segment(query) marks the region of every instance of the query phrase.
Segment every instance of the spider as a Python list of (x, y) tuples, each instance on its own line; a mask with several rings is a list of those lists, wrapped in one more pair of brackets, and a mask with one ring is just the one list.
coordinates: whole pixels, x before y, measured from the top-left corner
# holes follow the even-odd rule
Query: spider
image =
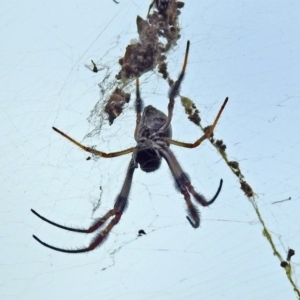
[[(139, 77), (136, 78), (136, 97), (135, 101), (136, 119), (136, 125), (134, 135), (136, 142), (136, 146), (122, 151), (107, 153), (88, 147), (84, 146), (53, 126), (54, 130), (82, 149), (95, 155), (106, 158), (111, 158), (127, 154), (132, 153), (125, 179), (121, 190), (115, 201), (114, 207), (103, 216), (95, 220), (89, 228), (85, 229), (64, 226), (49, 220), (42, 216), (32, 209), (31, 211), (42, 220), (62, 229), (82, 233), (91, 233), (104, 228), (98, 232), (88, 247), (75, 249), (66, 249), (55, 247), (44, 242), (34, 235), (33, 236), (38, 242), (47, 247), (57, 251), (68, 253), (81, 253), (91, 251), (103, 243), (112, 229), (120, 220), (128, 204), (128, 200), (133, 176), (135, 169), (139, 167), (146, 172), (155, 172), (160, 166), (163, 157), (170, 169), (175, 182), (175, 187), (182, 194), (187, 205), (188, 216), (186, 217), (192, 227), (197, 228), (200, 224), (200, 219), (198, 210), (191, 200), (191, 194), (197, 203), (203, 206), (209, 206), (214, 202), (219, 194), (222, 187), (223, 180), (221, 179), (217, 192), (211, 200), (206, 200), (204, 196), (196, 192), (190, 181), (188, 174), (183, 171), (181, 167), (170, 148), (170, 144), (187, 148), (195, 148), (212, 135), (214, 129), (229, 98), (226, 98), (213, 123), (207, 131), (195, 143), (186, 143), (170, 139), (172, 135), (171, 123), (175, 99), (179, 92), (180, 86), (185, 74), (188, 56), (190, 42), (188, 40), (185, 55), (184, 62), (181, 73), (169, 92), (168, 116), (151, 105), (147, 106), (143, 109), (143, 100), (141, 99), (139, 85)], [(109, 221), (105, 228), (103, 227)]]

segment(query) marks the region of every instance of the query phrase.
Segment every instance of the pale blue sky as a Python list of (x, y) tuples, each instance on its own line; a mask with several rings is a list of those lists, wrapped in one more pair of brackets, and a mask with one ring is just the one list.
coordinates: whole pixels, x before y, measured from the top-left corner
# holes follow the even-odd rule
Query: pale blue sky
[[(0, 299), (255, 299), (297, 299), (294, 292), (263, 234), (253, 208), (240, 190), (239, 183), (214, 148), (207, 141), (194, 150), (171, 147), (183, 168), (190, 176), (195, 189), (209, 197), (213, 196), (222, 177), (225, 184), (216, 202), (208, 208), (200, 207), (202, 226), (195, 231), (187, 221), (183, 196), (176, 191), (166, 163), (155, 174), (146, 174), (138, 169), (135, 174), (128, 208), (105, 244), (88, 254), (74, 255), (55, 252), (40, 245), (32, 237), (32, 233), (55, 246), (73, 248), (89, 244), (92, 237), (61, 230), (43, 222), (30, 212), (31, 207), (51, 220), (73, 226), (88, 226), (93, 218), (101, 215), (112, 207), (123, 181), (130, 155), (113, 159), (86, 160), (88, 155), (51, 130), (53, 125), (76, 139), (106, 152), (121, 150), (134, 144), (133, 133), (135, 120), (132, 101), (112, 127), (104, 123), (99, 136), (83, 139), (100, 119), (94, 115), (87, 121), (95, 104), (102, 99), (98, 85), (108, 75), (107, 86), (118, 71), (118, 62), (129, 42), (137, 37), (135, 21), (137, 15), (146, 17), (149, 1), (123, 0), (117, 5), (112, 0), (90, 1), (4, 1), (1, 6), (0, 88), (1, 94), (1, 187), (2, 191)], [(229, 96), (229, 102), (215, 131), (216, 137), (226, 141), (228, 158), (239, 162), (246, 179), (257, 194), (258, 207), (280, 253), (284, 258), (289, 247), (297, 250), (292, 262), (295, 282), (299, 283), (300, 270), (299, 201), (300, 146), (299, 131), (300, 94), (299, 81), (300, 52), (299, 27), (300, 2), (295, 1), (207, 1), (187, 0), (180, 16), (181, 38), (168, 55), (168, 68), (174, 79), (181, 69), (187, 39), (192, 41), (187, 73), (180, 93), (193, 99), (200, 110), (204, 127), (212, 122), (225, 97)], [(166, 112), (168, 86), (155, 71), (141, 77), (141, 91), (145, 104), (151, 104)], [(177, 98), (173, 121), (174, 139), (192, 143), (202, 133), (187, 120)], [(92, 59), (106, 68), (102, 72), (92, 73), (85, 66)], [(100, 208), (92, 215), (93, 206), (99, 198), (101, 185), (103, 191)], [(144, 229), (148, 235), (137, 238), (138, 229)], [(290, 197), (290, 201), (272, 204)]]

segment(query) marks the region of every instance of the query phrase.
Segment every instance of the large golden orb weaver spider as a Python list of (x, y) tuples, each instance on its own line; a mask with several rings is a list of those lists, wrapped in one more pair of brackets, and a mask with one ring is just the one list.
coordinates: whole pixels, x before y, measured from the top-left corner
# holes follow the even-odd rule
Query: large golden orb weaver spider
[(136, 97), (135, 101), (136, 119), (136, 125), (134, 136), (136, 142), (136, 146), (122, 151), (107, 153), (88, 147), (84, 146), (53, 126), (54, 130), (85, 151), (101, 157), (110, 158), (131, 153), (132, 155), (121, 191), (115, 201), (114, 207), (103, 216), (95, 220), (89, 228), (85, 229), (64, 226), (49, 220), (42, 216), (32, 209), (31, 211), (41, 219), (57, 227), (67, 230), (82, 233), (91, 233), (96, 231), (102, 227), (111, 218), (110, 222), (95, 236), (88, 247), (76, 249), (66, 249), (55, 247), (44, 242), (34, 235), (33, 236), (38, 242), (47, 247), (57, 251), (68, 253), (81, 253), (91, 251), (103, 243), (114, 226), (119, 222), (124, 211), (128, 204), (128, 199), (131, 187), (132, 180), (135, 169), (139, 167), (146, 172), (152, 172), (157, 170), (160, 166), (163, 157), (166, 160), (175, 181), (175, 187), (183, 195), (187, 205), (188, 214), (187, 219), (193, 228), (197, 228), (200, 224), (200, 219), (198, 210), (191, 200), (191, 194), (197, 203), (203, 206), (209, 206), (214, 202), (219, 194), (222, 187), (222, 178), (217, 191), (213, 198), (209, 201), (202, 195), (196, 192), (190, 181), (189, 176), (182, 169), (170, 148), (170, 144), (187, 148), (194, 148), (200, 145), (203, 141), (211, 136), (216, 125), (229, 98), (226, 98), (213, 123), (205, 133), (195, 143), (186, 143), (170, 139), (172, 135), (171, 123), (175, 99), (179, 92), (180, 86), (185, 74), (189, 50), (190, 42), (188, 41), (182, 70), (177, 80), (170, 89), (169, 93), (168, 116), (151, 105), (147, 106), (143, 109), (143, 100), (141, 99), (139, 87), (139, 78), (136, 79)]

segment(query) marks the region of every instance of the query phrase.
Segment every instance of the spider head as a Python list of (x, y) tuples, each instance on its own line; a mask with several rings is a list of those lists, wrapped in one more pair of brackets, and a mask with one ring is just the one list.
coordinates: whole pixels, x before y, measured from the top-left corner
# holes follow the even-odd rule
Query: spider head
[(147, 173), (156, 171), (160, 166), (161, 162), (161, 156), (156, 148), (157, 144), (153, 141), (149, 139), (143, 138), (139, 141), (139, 142), (136, 148), (136, 152), (135, 157), (136, 161), (140, 166), (141, 169)]

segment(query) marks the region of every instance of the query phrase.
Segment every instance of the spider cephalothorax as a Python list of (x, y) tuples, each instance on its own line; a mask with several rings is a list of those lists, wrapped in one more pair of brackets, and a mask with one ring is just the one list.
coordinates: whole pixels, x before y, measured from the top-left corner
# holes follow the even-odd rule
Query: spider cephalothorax
[(169, 144), (159, 138), (163, 137), (172, 138), (172, 133), (171, 124), (163, 131), (158, 131), (164, 124), (167, 118), (165, 114), (151, 105), (144, 108), (142, 117), (136, 133), (137, 144), (134, 151), (135, 162), (139, 165), (142, 170), (146, 172), (151, 172), (155, 171), (160, 167), (162, 158), (161, 154), (159, 153), (159, 149), (163, 146), (168, 146)]
[(106, 153), (89, 147), (84, 146), (53, 126), (54, 130), (84, 150), (98, 156), (110, 158), (130, 153), (132, 153), (132, 157), (129, 164), (123, 186), (115, 201), (114, 207), (103, 216), (95, 220), (89, 228), (85, 229), (67, 227), (51, 221), (43, 217), (33, 210), (33, 213), (43, 220), (57, 227), (67, 230), (82, 233), (91, 233), (96, 231), (108, 223), (95, 237), (88, 247), (71, 250), (55, 247), (44, 242), (35, 236), (33, 236), (38, 242), (47, 247), (57, 251), (69, 253), (79, 253), (91, 251), (101, 244), (107, 238), (109, 233), (112, 229), (119, 221), (127, 205), (134, 171), (139, 167), (146, 172), (153, 172), (159, 168), (163, 157), (167, 163), (174, 179), (176, 189), (183, 195), (187, 205), (188, 214), (187, 219), (191, 225), (195, 228), (199, 227), (200, 223), (199, 213), (196, 207), (192, 202), (191, 195), (197, 203), (203, 206), (208, 206), (214, 202), (220, 192), (222, 185), (222, 178), (214, 198), (208, 201), (202, 194), (196, 192), (190, 181), (188, 174), (183, 171), (174, 154), (170, 149), (170, 144), (187, 148), (194, 148), (200, 145), (202, 141), (210, 137), (229, 98), (226, 98), (214, 122), (201, 138), (194, 143), (186, 143), (170, 139), (172, 136), (171, 123), (175, 99), (178, 94), (180, 86), (184, 76), (187, 63), (189, 48), (189, 42), (188, 40), (183, 68), (177, 80), (169, 91), (169, 95), (168, 114), (166, 115), (161, 111), (150, 105), (143, 109), (143, 102), (140, 96), (138, 77), (136, 80), (136, 98), (135, 102), (136, 118), (136, 125), (134, 136), (136, 142), (136, 146), (119, 152)]

